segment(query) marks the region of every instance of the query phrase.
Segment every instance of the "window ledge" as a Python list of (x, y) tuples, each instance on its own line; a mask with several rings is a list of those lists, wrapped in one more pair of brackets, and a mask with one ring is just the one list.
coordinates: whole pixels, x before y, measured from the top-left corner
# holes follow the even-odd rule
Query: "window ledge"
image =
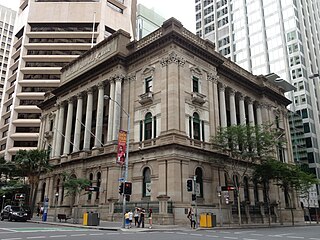
[(200, 93), (196, 92), (192, 92), (191, 97), (192, 102), (195, 103), (202, 105), (206, 102), (206, 96)]
[(152, 103), (153, 101), (153, 92), (149, 92), (139, 95), (139, 103), (142, 105), (149, 103)]

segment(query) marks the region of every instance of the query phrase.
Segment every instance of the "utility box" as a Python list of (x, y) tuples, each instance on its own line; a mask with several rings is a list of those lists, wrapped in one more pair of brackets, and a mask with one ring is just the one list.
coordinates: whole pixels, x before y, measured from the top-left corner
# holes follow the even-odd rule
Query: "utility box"
[(90, 226), (98, 226), (100, 222), (99, 214), (97, 213), (96, 213), (90, 212), (92, 213), (88, 213), (88, 218), (87, 225)]
[(87, 226), (88, 224), (88, 213), (87, 212), (83, 214), (83, 225)]

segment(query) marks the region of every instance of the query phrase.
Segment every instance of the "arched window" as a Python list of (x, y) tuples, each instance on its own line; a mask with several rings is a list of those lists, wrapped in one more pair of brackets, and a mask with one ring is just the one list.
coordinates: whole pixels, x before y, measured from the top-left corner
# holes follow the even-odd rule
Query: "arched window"
[(150, 197), (151, 195), (151, 173), (150, 168), (146, 167), (143, 171), (143, 197)]
[(101, 183), (101, 174), (99, 171), (97, 174), (97, 183), (96, 184), (99, 190), (99, 191), (96, 192), (96, 200), (100, 199), (99, 198), (99, 195)]
[[(89, 177), (90, 185), (91, 187), (92, 185), (93, 177), (93, 173), (90, 173)], [(92, 199), (92, 194), (93, 193), (89, 192), (88, 197), (88, 201)]]
[(196, 189), (197, 197), (199, 197), (203, 198), (203, 173), (201, 168), (199, 167), (197, 167), (195, 172), (196, 178)]
[(244, 189), (244, 199), (246, 202), (250, 201), (249, 190), (249, 182), (247, 177), (244, 177), (243, 181)]
[(194, 113), (193, 116), (193, 138), (199, 140), (200, 140), (200, 119), (198, 113)]
[(144, 128), (145, 132), (144, 130), (144, 140), (147, 140), (152, 138), (152, 115), (150, 112), (145, 115)]

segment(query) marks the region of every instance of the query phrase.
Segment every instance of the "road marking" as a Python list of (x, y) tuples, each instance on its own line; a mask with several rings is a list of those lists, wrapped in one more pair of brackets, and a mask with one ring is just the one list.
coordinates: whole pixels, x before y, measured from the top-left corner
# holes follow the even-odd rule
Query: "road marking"
[(225, 236), (222, 238), (231, 239), (239, 239), (236, 237), (229, 237)]
[(90, 234), (88, 235), (95, 236), (101, 236), (105, 234), (101, 233), (97, 233), (95, 234)]
[(3, 240), (19, 240), (23, 238), (7, 238), (5, 239), (0, 239)]
[(234, 232), (234, 234), (245, 234), (255, 232), (257, 231), (241, 231), (239, 232)]
[(54, 235), (49, 237), (53, 238), (66, 237), (68, 236), (66, 235)]
[(253, 233), (249, 235), (256, 236), (265, 236), (262, 234)]
[(34, 236), (30, 237), (27, 237), (27, 239), (44, 239), (47, 237), (43, 236)]
[(311, 240), (320, 240), (320, 238), (308, 238)]
[(289, 238), (300, 239), (304, 239), (304, 237), (296, 236), (286, 236)]
[(108, 235), (119, 235), (121, 233), (105, 233)]
[(241, 240), (258, 240), (256, 239), (244, 238)]
[(0, 230), (8, 231), (13, 232), (17, 232), (13, 229), (7, 228), (0, 228)]
[(184, 235), (188, 235), (188, 233), (182, 232), (178, 232), (175, 234)]
[(190, 233), (191, 237), (192, 236), (202, 237), (204, 235), (197, 233)]
[(219, 236), (211, 235), (205, 235), (206, 237), (219, 238)]
[(72, 237), (85, 236), (88, 234), (72, 234), (74, 235), (69, 235)]

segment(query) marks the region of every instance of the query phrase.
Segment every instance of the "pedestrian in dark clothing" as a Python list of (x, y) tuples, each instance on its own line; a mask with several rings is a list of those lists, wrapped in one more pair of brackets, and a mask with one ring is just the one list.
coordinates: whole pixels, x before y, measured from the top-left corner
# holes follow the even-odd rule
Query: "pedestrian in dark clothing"
[(142, 226), (140, 227), (144, 228), (144, 224), (145, 210), (142, 208), (140, 212), (139, 224), (138, 227)]
[(192, 208), (190, 208), (188, 212), (187, 218), (190, 220), (191, 228), (194, 229), (195, 229), (196, 225), (196, 220), (195, 215)]

